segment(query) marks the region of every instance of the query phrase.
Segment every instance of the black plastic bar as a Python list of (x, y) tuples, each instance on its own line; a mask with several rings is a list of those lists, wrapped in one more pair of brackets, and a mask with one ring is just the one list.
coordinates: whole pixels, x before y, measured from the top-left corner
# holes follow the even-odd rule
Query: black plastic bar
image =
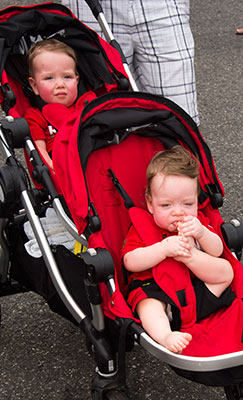
[(88, 5), (90, 8), (95, 18), (98, 19), (98, 15), (103, 12), (102, 6), (100, 4), (98, 0), (85, 0)]

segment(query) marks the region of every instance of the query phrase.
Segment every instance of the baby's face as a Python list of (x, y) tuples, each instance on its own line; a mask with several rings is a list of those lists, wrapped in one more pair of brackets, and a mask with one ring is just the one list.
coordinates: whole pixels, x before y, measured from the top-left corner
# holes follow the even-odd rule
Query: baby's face
[(162, 174), (158, 174), (152, 179), (151, 190), (151, 197), (147, 201), (147, 205), (149, 212), (153, 215), (155, 222), (159, 227), (172, 232), (176, 231), (179, 223), (183, 221), (184, 217), (189, 215), (197, 217), (198, 207), (197, 180), (188, 177), (171, 175), (166, 177)]
[(33, 59), (34, 77), (29, 78), (29, 82), (35, 94), (40, 96), (45, 103), (59, 103), (68, 107), (73, 104), (77, 97), (78, 91), (77, 87), (79, 78), (75, 69), (75, 63), (72, 57), (71, 57), (65, 53), (44, 50)]

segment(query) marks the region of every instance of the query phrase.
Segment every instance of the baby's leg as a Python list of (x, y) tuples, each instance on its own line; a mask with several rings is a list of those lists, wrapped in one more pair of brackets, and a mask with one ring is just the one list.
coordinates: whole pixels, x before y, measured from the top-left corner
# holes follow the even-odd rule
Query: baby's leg
[(205, 281), (205, 283), (208, 288), (216, 297), (220, 297), (225, 290), (231, 285), (234, 275), (234, 273), (231, 264), (226, 260), (222, 258), (217, 258), (212, 256), (208, 256), (214, 259), (211, 262), (219, 266), (219, 270), (221, 267), (224, 273), (225, 271), (225, 274), (223, 275), (221, 280), (218, 280), (218, 276), (215, 277), (215, 280), (211, 280), (209, 279)]
[[(208, 254), (192, 245), (191, 250), (191, 257), (175, 257), (176, 260), (184, 263), (193, 273), (197, 277), (206, 284), (208, 288), (216, 297), (220, 297), (225, 290), (232, 282), (234, 275), (233, 270), (231, 264), (227, 260), (220, 257), (216, 257)], [(191, 244), (193, 239), (189, 238)]]
[(148, 334), (158, 343), (165, 347), (169, 350), (176, 353), (180, 353), (189, 343), (192, 338), (191, 334), (176, 331), (172, 332), (170, 326), (168, 318), (165, 312), (165, 307), (164, 303), (156, 299), (151, 298), (147, 298), (140, 301), (137, 306), (136, 310), (138, 314), (141, 321), (143, 327)]

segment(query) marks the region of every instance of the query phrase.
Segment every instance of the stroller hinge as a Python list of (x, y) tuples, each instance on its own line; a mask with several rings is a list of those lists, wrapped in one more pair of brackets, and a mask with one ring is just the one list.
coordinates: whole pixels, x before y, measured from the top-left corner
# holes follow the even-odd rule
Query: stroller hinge
[(205, 186), (207, 190), (210, 200), (211, 204), (214, 209), (218, 209), (218, 208), (222, 207), (223, 203), (223, 197), (221, 192), (220, 192), (215, 184), (206, 184)]
[(7, 116), (8, 114), (10, 109), (15, 106), (16, 102), (16, 97), (13, 91), (7, 82), (5, 84), (1, 86), (1, 90), (3, 95), (4, 100), (3, 103), (3, 109), (6, 114)]
[[(85, 232), (87, 236), (88, 236), (93, 233), (100, 231), (101, 227), (101, 222), (97, 212), (95, 208), (93, 203), (90, 203), (89, 205), (88, 220), (88, 224)], [(92, 215), (90, 214), (90, 210), (92, 210)]]
[(96, 255), (92, 256), (87, 252), (82, 253), (82, 257), (84, 261), (87, 265), (87, 276), (90, 282), (92, 283), (105, 282), (111, 277), (114, 275), (114, 265), (112, 257), (108, 250), (103, 248), (97, 248), (97, 250)]

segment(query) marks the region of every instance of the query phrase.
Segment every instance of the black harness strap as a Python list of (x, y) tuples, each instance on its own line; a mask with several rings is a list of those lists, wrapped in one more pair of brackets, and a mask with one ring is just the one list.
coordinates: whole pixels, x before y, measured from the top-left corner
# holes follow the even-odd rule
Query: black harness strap
[(183, 290), (178, 290), (176, 293), (181, 306), (182, 307), (188, 306), (187, 305), (186, 296), (185, 289), (181, 289)]
[(110, 178), (111, 176), (114, 185), (117, 190), (121, 196), (124, 200), (125, 205), (127, 209), (131, 209), (130, 208), (135, 206), (133, 202), (124, 189), (117, 178), (114, 173), (111, 169), (108, 169), (109, 174), (110, 172)]

